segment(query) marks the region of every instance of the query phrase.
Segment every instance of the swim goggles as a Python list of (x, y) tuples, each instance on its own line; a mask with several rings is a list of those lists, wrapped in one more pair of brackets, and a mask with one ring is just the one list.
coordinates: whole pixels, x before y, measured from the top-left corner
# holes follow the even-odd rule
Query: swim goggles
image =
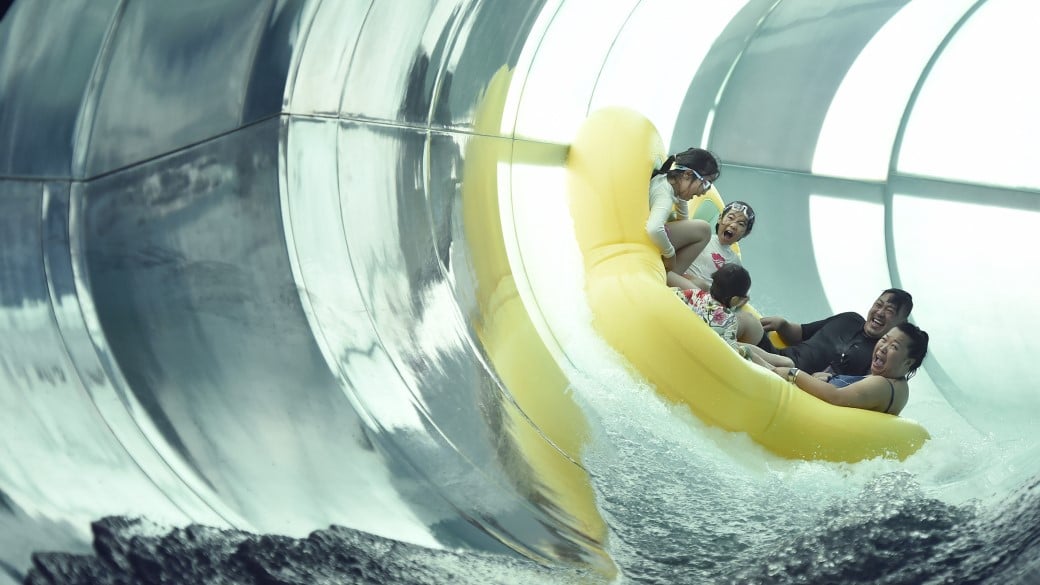
[(694, 169), (677, 164), (672, 164), (672, 170), (688, 171), (692, 172), (695, 177), (701, 182), (702, 186), (705, 191), (709, 190), (712, 186), (712, 182), (701, 175)]
[(744, 213), (748, 218), (750, 220), (754, 219), (755, 215), (754, 211), (750, 207), (749, 205), (742, 203), (733, 202), (726, 205), (723, 211), (724, 213), (732, 210), (733, 211)]

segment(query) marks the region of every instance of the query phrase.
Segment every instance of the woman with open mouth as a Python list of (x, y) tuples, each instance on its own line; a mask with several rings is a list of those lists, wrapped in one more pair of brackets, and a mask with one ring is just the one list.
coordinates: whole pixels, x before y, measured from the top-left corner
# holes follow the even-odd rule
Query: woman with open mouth
[(920, 366), (927, 352), (929, 337), (927, 333), (909, 322), (903, 322), (893, 327), (876, 343), (870, 367), (870, 373), (864, 376), (838, 375), (822, 372), (812, 375), (797, 368), (776, 367), (773, 371), (806, 392), (834, 405), (857, 408), (898, 415), (907, 404), (909, 395), (908, 381)]

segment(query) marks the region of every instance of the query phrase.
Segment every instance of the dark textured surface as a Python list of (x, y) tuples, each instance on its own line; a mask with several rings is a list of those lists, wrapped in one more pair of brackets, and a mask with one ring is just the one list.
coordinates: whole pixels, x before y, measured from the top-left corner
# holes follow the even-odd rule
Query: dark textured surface
[(286, 585), (325, 583), (377, 584), (508, 583), (588, 583), (597, 581), (593, 576), (579, 572), (544, 567), (510, 557), (488, 554), (458, 553), (415, 546), (336, 526), (314, 532), (304, 539), (217, 529), (196, 525), (173, 529), (163, 528), (146, 520), (109, 516), (92, 524), (95, 555), (77, 555), (59, 552), (38, 553), (33, 556), (33, 566), (25, 580), (26, 584), (103, 585), (200, 583)]

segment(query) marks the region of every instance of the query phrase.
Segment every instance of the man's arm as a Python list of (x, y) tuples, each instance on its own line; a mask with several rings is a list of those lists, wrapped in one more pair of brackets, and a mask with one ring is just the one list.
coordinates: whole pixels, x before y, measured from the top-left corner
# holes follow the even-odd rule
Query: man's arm
[(781, 317), (773, 316), (760, 319), (764, 332), (776, 331), (785, 344), (792, 345), (799, 343), (803, 340), (802, 326), (796, 323), (792, 323)]
[(843, 313), (805, 324), (792, 323), (781, 317), (767, 317), (760, 319), (765, 332), (776, 331), (787, 345), (792, 345), (804, 342), (810, 339), (820, 330), (832, 323), (840, 321), (852, 315), (862, 320), (863, 319), (854, 313)]

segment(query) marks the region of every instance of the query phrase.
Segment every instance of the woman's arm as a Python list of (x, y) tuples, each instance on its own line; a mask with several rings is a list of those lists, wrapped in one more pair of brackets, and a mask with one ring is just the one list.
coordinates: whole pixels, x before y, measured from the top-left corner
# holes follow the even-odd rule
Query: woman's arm
[(778, 367), (789, 368), (794, 367), (794, 363), (791, 358), (784, 356), (770, 353), (752, 344), (742, 344), (759, 359), (765, 362), (767, 369), (772, 370)]
[(774, 372), (792, 382), (802, 390), (827, 402), (839, 406), (857, 408), (868, 410), (883, 411), (888, 401), (890, 391), (887, 380), (881, 376), (869, 376), (846, 387), (840, 389), (806, 372), (793, 368), (798, 372), (793, 376), (789, 375), (792, 368), (776, 367)]

